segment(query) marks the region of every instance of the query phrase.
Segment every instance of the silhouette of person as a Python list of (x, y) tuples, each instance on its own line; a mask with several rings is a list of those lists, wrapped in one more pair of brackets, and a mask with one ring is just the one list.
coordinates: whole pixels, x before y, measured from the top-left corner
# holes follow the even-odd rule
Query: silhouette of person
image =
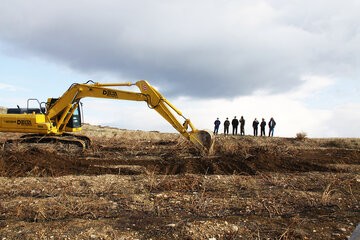
[(232, 121), (233, 133), (233, 135), (237, 135), (237, 131), (239, 122), (236, 118), (236, 115)]
[(274, 133), (274, 129), (276, 125), (276, 123), (273, 118), (271, 118), (268, 124), (269, 128), (269, 138), (271, 135), (272, 137)]
[(266, 136), (265, 132), (266, 122), (264, 118), (262, 118), (262, 120), (260, 124), (261, 132), (261, 136)]
[(240, 135), (244, 136), (245, 134), (244, 128), (245, 124), (245, 120), (242, 115), (239, 121), (240, 123)]
[(219, 119), (220, 118), (217, 118), (214, 123), (215, 127), (214, 125), (214, 134), (218, 134), (219, 127), (221, 123)]
[(258, 127), (259, 123), (257, 119), (255, 118), (252, 125), (254, 130), (254, 136), (257, 136), (258, 134)]
[(229, 134), (229, 130), (230, 122), (227, 117), (226, 120), (224, 122), (224, 135), (228, 134), (227, 135)]

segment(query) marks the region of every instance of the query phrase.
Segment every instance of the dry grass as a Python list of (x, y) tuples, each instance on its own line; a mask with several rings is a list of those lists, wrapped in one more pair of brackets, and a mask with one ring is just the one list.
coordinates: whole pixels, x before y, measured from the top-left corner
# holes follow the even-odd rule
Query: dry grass
[[(359, 139), (318, 139), (274, 138), (217, 136), (214, 156), (201, 156), (195, 153), (193, 147), (178, 134), (133, 131), (85, 126), (84, 133), (93, 139), (93, 144), (87, 152), (74, 154), (32, 148), (25, 150), (21, 148), (9, 151), (0, 151), (0, 174), (8, 177), (0, 177), (0, 236), (10, 239), (200, 239), (345, 239), (359, 222), (360, 166)], [(123, 171), (124, 167), (142, 167), (145, 171)]]
[(91, 138), (104, 139), (108, 140), (111, 139), (126, 140), (126, 141), (130, 140), (151, 141), (172, 140), (176, 140), (182, 137), (178, 134), (174, 133), (162, 133), (154, 131), (127, 130), (115, 128), (108, 127), (94, 126), (85, 123), (80, 134), (85, 135)]
[[(36, 222), (38, 227), (31, 230), (22, 228), (28, 236), (36, 239), (48, 221), (54, 224), (60, 221), (67, 224), (62, 226), (68, 229), (63, 237), (71, 237), (81, 233), (83, 238), (91, 238), (95, 231), (83, 231), (92, 223), (91, 227), (97, 230), (97, 236), (106, 236), (108, 230), (113, 238), (124, 236), (134, 236), (140, 233), (140, 239), (157, 236), (161, 239), (171, 238), (208, 239), (215, 236), (219, 239), (227, 239), (231, 236), (241, 239), (256, 239), (259, 235), (263, 238), (290, 239), (314, 236), (312, 229), (317, 229), (319, 236), (311, 239), (319, 239), (323, 236), (331, 237), (320, 230), (325, 224), (323, 215), (320, 222), (316, 222), (316, 228), (302, 216), (298, 219), (293, 213), (300, 210), (313, 212), (321, 209), (322, 202), (317, 203), (317, 195), (312, 194), (313, 190), (299, 194), (299, 189), (294, 186), (300, 181), (305, 181), (292, 176), (279, 174), (272, 179), (270, 174), (259, 176), (201, 176), (197, 175), (152, 177), (151, 182), (152, 188), (148, 187), (149, 181), (146, 177), (132, 177), (107, 175), (96, 177), (81, 177), (69, 176), (57, 178), (44, 178), (0, 179), (2, 192), (1, 211), (9, 223), (13, 223), (9, 230), (19, 228), (17, 221)], [(150, 231), (146, 233), (138, 230), (148, 226), (146, 222), (139, 222), (134, 217), (141, 213), (143, 221), (150, 216), (157, 233)], [(125, 223), (124, 228), (119, 228), (116, 224), (118, 217), (124, 214), (130, 218), (130, 224)], [(46, 232), (42, 232), (43, 236), (63, 236), (56, 232), (56, 228), (49, 228)], [(339, 197), (343, 198), (343, 204), (338, 206), (342, 209), (348, 209), (347, 205), (355, 204), (348, 201), (342, 192)], [(337, 221), (342, 224), (344, 219), (332, 212), (330, 222)], [(319, 189), (318, 194), (321, 198), (329, 192), (324, 184), (325, 190)], [(325, 182), (330, 179), (322, 179), (321, 175), (313, 175), (318, 182)], [(304, 229), (310, 228), (299, 233), (300, 226)], [(282, 216), (294, 216), (288, 220)], [(164, 222), (156, 222), (160, 219), (168, 219)], [(267, 231), (267, 226), (271, 226), (272, 231)], [(242, 215), (239, 219), (231, 216)], [(224, 220), (215, 220), (230, 216)], [(91, 222), (97, 220), (97, 225)]]
[(335, 189), (331, 189), (331, 184), (328, 184), (324, 190), (323, 194), (322, 192), (321, 200), (321, 204), (325, 205), (329, 205), (332, 201), (332, 199), (333, 199), (335, 195), (334, 192), (335, 194)]

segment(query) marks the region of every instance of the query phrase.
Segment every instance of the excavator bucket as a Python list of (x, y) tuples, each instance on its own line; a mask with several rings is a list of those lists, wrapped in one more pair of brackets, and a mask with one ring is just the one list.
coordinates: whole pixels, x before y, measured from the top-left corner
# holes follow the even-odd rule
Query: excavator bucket
[(197, 148), (209, 154), (212, 152), (213, 146), (215, 141), (215, 137), (213, 133), (209, 130), (199, 130), (190, 134), (190, 140), (194, 143)]

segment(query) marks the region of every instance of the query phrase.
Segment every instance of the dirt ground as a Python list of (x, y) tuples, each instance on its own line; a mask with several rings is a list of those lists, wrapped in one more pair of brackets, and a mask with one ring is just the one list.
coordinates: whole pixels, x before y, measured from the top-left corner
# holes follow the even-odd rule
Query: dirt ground
[[(212, 239), (347, 239), (360, 221), (360, 139), (311, 139), (225, 136), (217, 135), (213, 156), (202, 156), (179, 134), (133, 131), (87, 125), (82, 133), (92, 138), (92, 145), (84, 152), (72, 147), (59, 144), (13, 144), (0, 150), (0, 239)], [(0, 143), (19, 134), (0, 133)]]

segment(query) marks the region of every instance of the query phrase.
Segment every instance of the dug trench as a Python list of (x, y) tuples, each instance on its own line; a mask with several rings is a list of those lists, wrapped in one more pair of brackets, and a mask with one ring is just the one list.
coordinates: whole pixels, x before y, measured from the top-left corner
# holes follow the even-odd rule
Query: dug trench
[(3, 150), (0, 155), (0, 176), (12, 177), (35, 176), (93, 175), (109, 174), (130, 175), (147, 174), (151, 173), (156, 174), (174, 175), (178, 174), (229, 175), (233, 174), (252, 175), (263, 172), (276, 172), (280, 173), (293, 172), (308, 172), (312, 171), (327, 172), (338, 172), (337, 164), (357, 164), (360, 160), (360, 151), (352, 149), (324, 148), (312, 149), (287, 149), (259, 146), (248, 146), (230, 154), (221, 153), (220, 145), (216, 146), (214, 155), (208, 156), (200, 156), (194, 149), (189, 148), (184, 151), (176, 150), (176, 142), (165, 142), (147, 142), (147, 151), (130, 149), (126, 146), (118, 147), (99, 145), (92, 146), (97, 151), (88, 151), (75, 154), (68, 154), (61, 152), (47, 150), (43, 148), (31, 147), (24, 150)]

